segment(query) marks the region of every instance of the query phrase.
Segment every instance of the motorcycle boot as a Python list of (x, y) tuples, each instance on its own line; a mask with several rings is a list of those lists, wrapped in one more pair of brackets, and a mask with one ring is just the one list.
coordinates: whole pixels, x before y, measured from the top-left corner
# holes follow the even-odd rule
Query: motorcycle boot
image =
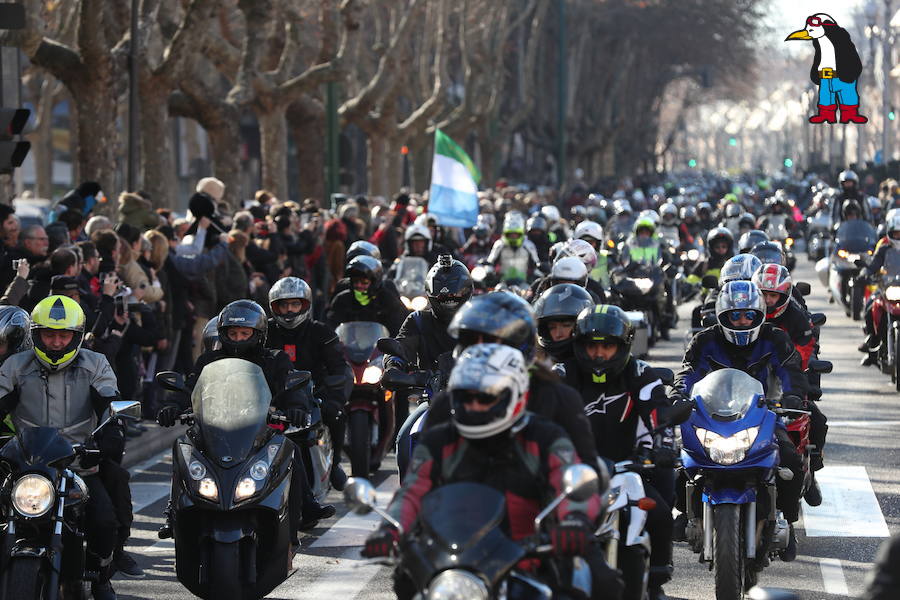
[(781, 560), (785, 562), (792, 562), (796, 559), (797, 553), (797, 548), (798, 544), (793, 523), (791, 524), (789, 530), (788, 545), (780, 554)]
[(171, 499), (168, 502), (163, 514), (164, 518), (164, 524), (158, 529), (157, 534), (159, 539), (169, 539), (173, 537), (172, 519), (173, 509)]
[(805, 493), (804, 498), (807, 504), (812, 507), (820, 506), (822, 502), (821, 490), (813, 474), (810, 486)]
[(94, 600), (117, 600), (117, 595), (110, 581), (114, 572), (113, 555), (103, 558), (89, 551), (86, 557), (86, 566), (88, 571), (94, 571), (96, 574), (96, 580), (91, 583), (91, 592)]
[(649, 570), (648, 579), (648, 587), (647, 591), (649, 600), (669, 600), (662, 587), (666, 583), (671, 580), (674, 567), (671, 564), (663, 566), (651, 566)]

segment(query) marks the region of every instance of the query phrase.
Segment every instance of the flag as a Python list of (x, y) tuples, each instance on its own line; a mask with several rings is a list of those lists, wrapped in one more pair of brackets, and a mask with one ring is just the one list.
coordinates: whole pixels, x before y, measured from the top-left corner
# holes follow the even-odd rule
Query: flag
[(471, 227), (476, 224), (479, 208), (477, 193), (478, 189), (477, 184), (481, 176), (471, 159), (462, 148), (440, 130), (435, 131), (435, 148), (432, 171), (432, 180), (429, 194), (428, 213), (435, 216), (440, 225), (452, 227)]

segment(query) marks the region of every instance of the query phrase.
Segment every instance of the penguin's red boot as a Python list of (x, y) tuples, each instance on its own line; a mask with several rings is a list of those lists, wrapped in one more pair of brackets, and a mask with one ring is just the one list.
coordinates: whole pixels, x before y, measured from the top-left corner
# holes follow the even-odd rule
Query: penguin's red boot
[(818, 114), (810, 117), (809, 120), (810, 123), (837, 123), (837, 105), (824, 105), (818, 104)]
[(850, 123), (862, 124), (868, 121), (867, 117), (858, 114), (858, 105), (840, 105), (841, 117), (840, 122), (845, 124)]

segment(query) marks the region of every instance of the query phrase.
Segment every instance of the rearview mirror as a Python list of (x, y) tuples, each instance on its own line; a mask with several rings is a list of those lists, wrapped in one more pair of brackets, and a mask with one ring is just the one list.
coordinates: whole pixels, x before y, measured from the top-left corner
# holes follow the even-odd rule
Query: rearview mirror
[(563, 474), (563, 490), (567, 498), (577, 502), (583, 502), (588, 500), (595, 494), (599, 493), (599, 479), (595, 470), (587, 465), (581, 464), (575, 464), (566, 468)]
[(113, 418), (123, 418), (130, 420), (139, 421), (142, 415), (141, 410), (141, 403), (137, 401), (114, 401), (110, 403), (110, 416)]
[(810, 295), (811, 291), (811, 287), (809, 283), (803, 281), (795, 283), (795, 287), (802, 296), (806, 296)]
[(310, 379), (311, 375), (310, 371), (296, 371), (296, 370), (288, 373), (285, 378), (284, 391), (294, 391), (306, 385)]
[(718, 287), (719, 282), (717, 277), (713, 275), (706, 275), (701, 279), (701, 284), (704, 288), (709, 289), (714, 289)]
[(344, 495), (345, 502), (354, 513), (361, 515), (369, 514), (375, 508), (376, 500), (376, 492), (374, 486), (365, 478), (350, 477), (345, 484)]
[(814, 313), (810, 315), (813, 326), (820, 327), (826, 323), (827, 317), (825, 313)]
[(824, 374), (831, 373), (833, 369), (833, 363), (829, 361), (816, 359), (810, 359), (808, 363), (808, 369), (814, 372)]
[(403, 390), (409, 388), (425, 388), (428, 384), (428, 373), (420, 371), (412, 373), (407, 373), (397, 368), (393, 367), (386, 370), (382, 375), (380, 382), (382, 388), (392, 391)]
[(176, 392), (187, 393), (187, 389), (182, 374), (174, 371), (165, 371), (157, 373), (156, 380), (160, 386), (169, 391)]
[(400, 342), (393, 338), (381, 338), (377, 341), (376, 346), (383, 354), (397, 356), (406, 359), (404, 348)]
[(654, 367), (653, 370), (659, 378), (664, 385), (671, 386), (674, 382), (674, 374), (673, 370), (667, 368), (659, 367)]
[(675, 426), (684, 423), (690, 419), (693, 411), (693, 402), (689, 401), (680, 401), (662, 411), (661, 419), (662, 425), (669, 426)]

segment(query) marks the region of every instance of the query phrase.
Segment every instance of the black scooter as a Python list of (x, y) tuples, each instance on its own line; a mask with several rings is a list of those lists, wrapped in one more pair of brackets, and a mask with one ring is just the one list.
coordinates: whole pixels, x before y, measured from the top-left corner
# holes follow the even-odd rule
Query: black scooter
[[(0, 449), (5, 474), (0, 491), (0, 510), (5, 518), (2, 552), (0, 556), (0, 588), (3, 600), (54, 600), (59, 597), (80, 599), (84, 597), (84, 582), (96, 579), (98, 573), (85, 571), (86, 551), (84, 513), (89, 496), (86, 484), (70, 467), (78, 457), (99, 456), (100, 450), (91, 447), (90, 439), (84, 444), (72, 444), (61, 435), (58, 429), (50, 427), (28, 427), (21, 430)], [(91, 438), (110, 422), (120, 419), (140, 420), (141, 413), (140, 402), (115, 401), (110, 404), (110, 416), (91, 433)]]
[[(192, 411), (181, 415), (181, 422), (193, 426), (173, 444), (172, 520), (176, 551), (176, 570), (179, 581), (192, 593), (205, 599), (226, 600), (249, 600), (263, 597), (289, 577), (292, 562), (289, 502), (294, 445), (269, 423), (282, 424), (287, 420), (271, 410), (272, 397), (261, 367), (235, 357), (212, 362), (203, 369), (191, 395)], [(189, 393), (181, 375), (172, 371), (157, 374), (157, 380), (164, 389), (183, 394)], [(285, 393), (299, 389), (309, 382), (309, 372), (299, 371), (288, 374)]]

